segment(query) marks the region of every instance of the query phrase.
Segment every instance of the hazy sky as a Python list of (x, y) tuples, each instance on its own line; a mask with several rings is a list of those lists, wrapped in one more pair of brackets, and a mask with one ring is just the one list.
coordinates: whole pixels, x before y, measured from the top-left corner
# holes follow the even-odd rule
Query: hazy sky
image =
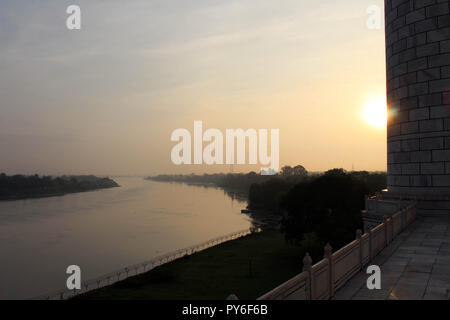
[[(172, 130), (186, 128), (193, 132), (193, 120), (202, 120), (205, 128), (280, 129), (280, 165), (302, 164), (312, 172), (337, 167), (373, 170), (386, 170), (386, 130), (368, 125), (363, 116), (364, 104), (372, 99), (385, 96), (384, 30), (370, 30), (366, 27), (367, 9), (372, 4), (383, 6), (383, 0), (176, 0), (89, 0), (55, 1), (1, 0), (0, 8), (0, 170), (7, 173), (74, 174), (146, 174), (188, 172), (227, 172), (230, 166), (174, 166), (170, 159), (170, 152), (175, 143), (170, 141)], [(82, 30), (69, 31), (66, 27), (66, 7), (72, 4), (80, 5), (82, 12)], [(245, 166), (234, 166), (235, 171), (253, 169)]]

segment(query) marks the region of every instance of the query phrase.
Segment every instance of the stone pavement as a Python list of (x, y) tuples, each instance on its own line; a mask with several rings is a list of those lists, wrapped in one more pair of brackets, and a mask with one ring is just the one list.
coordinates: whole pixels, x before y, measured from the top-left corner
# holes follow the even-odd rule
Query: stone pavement
[(450, 292), (450, 218), (423, 218), (419, 217), (386, 248), (373, 260), (371, 264), (380, 266), (381, 272), (381, 290), (367, 290), (366, 281), (369, 276), (364, 270), (351, 279), (346, 285), (337, 292), (334, 299), (341, 300), (448, 300)]

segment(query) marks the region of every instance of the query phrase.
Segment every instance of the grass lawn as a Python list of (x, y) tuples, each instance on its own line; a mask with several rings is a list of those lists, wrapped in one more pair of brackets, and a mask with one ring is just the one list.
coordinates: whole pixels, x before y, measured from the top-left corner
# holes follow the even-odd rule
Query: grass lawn
[(267, 230), (260, 233), (251, 235), (210, 248), (190, 256), (184, 257), (137, 276), (131, 277), (125, 280), (104, 288), (98, 289), (77, 297), (76, 299), (131, 299), (178, 300), (189, 299), (224, 300), (229, 294), (234, 293), (241, 299), (255, 299), (301, 272), (303, 252), (300, 248), (285, 243), (284, 237), (279, 231)]

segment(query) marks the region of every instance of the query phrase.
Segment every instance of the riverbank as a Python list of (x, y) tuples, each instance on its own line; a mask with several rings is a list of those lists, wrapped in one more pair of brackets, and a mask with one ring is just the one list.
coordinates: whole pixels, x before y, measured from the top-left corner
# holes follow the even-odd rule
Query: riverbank
[(8, 201), (32, 199), (52, 197), (61, 196), (74, 193), (93, 191), (103, 189), (120, 187), (115, 181), (109, 178), (101, 178), (94, 176), (67, 176), (57, 177), (43, 176), (41, 177), (37, 175), (27, 176), (20, 175), (8, 176), (4, 174), (0, 174), (0, 201)]
[(166, 299), (185, 300), (223, 300), (231, 293), (235, 294), (241, 299), (255, 299), (297, 274), (301, 271), (301, 258), (304, 254), (300, 248), (286, 244), (283, 234), (276, 230), (266, 230), (260, 233), (254, 234), (218, 245), (195, 254), (178, 259), (137, 276), (131, 277), (113, 285), (78, 296), (74, 299), (139, 299), (162, 300)]

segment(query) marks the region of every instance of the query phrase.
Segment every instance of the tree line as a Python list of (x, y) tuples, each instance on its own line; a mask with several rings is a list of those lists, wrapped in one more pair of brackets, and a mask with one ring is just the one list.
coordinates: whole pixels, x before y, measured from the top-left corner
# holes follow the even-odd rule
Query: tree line
[(361, 211), (365, 206), (365, 197), (385, 189), (387, 185), (387, 172), (352, 171), (348, 172), (342, 169), (334, 169), (321, 173), (310, 173), (301, 165), (293, 167), (289, 166), (284, 166), (276, 176), (262, 176), (252, 172), (245, 174), (216, 174), (194, 175), (165, 175), (149, 178), (158, 181), (175, 181), (180, 182), (209, 184), (225, 188), (247, 189), (249, 209), (255, 211), (264, 211), (281, 217), (281, 230), (285, 235), (286, 241), (292, 244), (297, 245), (310, 252), (313, 257), (319, 258), (327, 241), (335, 248), (339, 248), (354, 239), (356, 230), (362, 228), (362, 220)]
[(104, 188), (110, 188), (119, 186), (116, 182), (108, 178), (101, 178), (90, 175), (82, 176), (65, 176), (57, 177), (33, 175), (15, 175), (9, 176), (4, 173), (0, 173), (0, 200), (7, 200), (58, 195), (69, 193), (88, 191)]

